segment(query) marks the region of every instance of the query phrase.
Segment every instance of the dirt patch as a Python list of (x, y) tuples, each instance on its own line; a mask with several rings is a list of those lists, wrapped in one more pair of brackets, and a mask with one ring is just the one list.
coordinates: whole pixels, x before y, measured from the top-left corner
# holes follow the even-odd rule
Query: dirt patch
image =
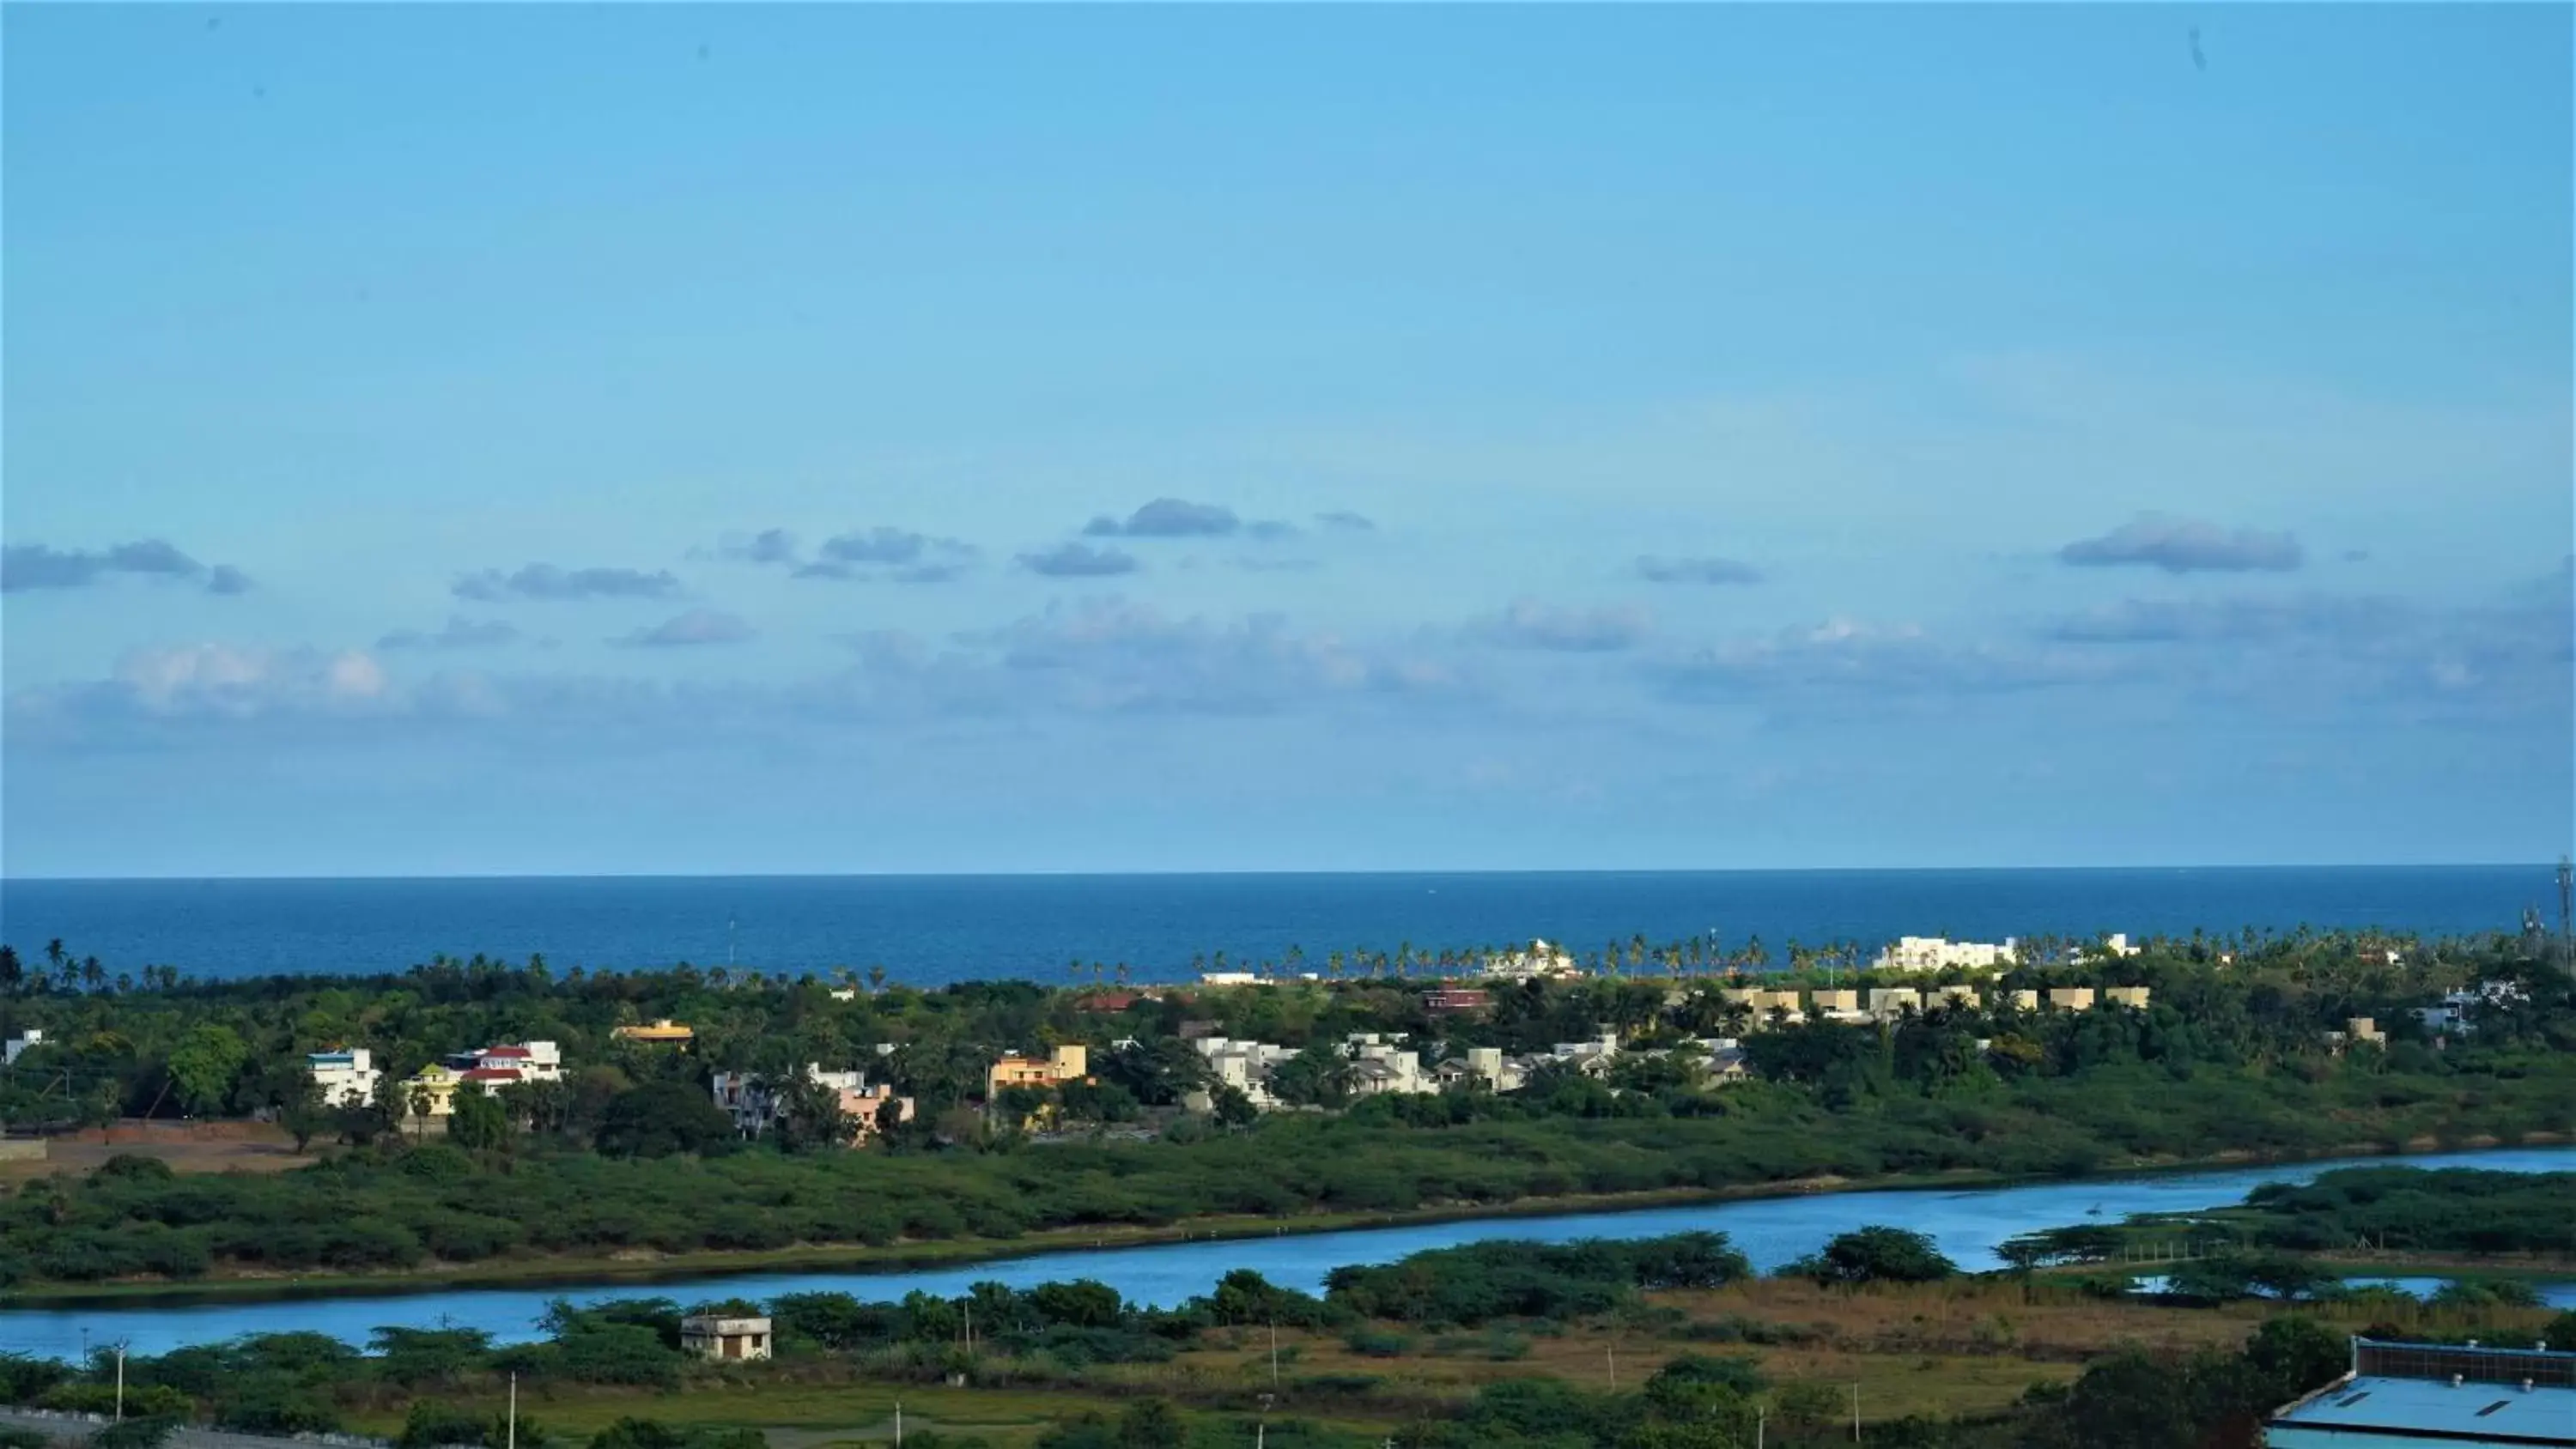
[(177, 1173), (202, 1173), (233, 1171), (275, 1172), (309, 1164), (326, 1150), (319, 1142), (303, 1155), (296, 1154), (290, 1134), (263, 1122), (226, 1122), (191, 1123), (123, 1122), (116, 1127), (51, 1138), (43, 1161), (0, 1162), (0, 1181), (19, 1182), (57, 1174), (86, 1175), (117, 1155), (147, 1156), (167, 1163)]

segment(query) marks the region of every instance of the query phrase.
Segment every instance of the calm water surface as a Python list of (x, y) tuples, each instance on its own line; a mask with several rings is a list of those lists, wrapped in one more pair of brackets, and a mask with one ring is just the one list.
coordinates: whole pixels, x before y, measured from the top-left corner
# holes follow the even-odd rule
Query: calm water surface
[(2514, 928), (2524, 907), (2555, 898), (2551, 866), (1407, 874), (59, 881), (0, 879), (0, 937), (31, 958), (56, 937), (76, 956), (98, 955), (111, 973), (164, 963), (201, 977), (404, 970), (439, 953), (520, 960), (541, 952), (557, 970), (658, 968), (680, 961), (794, 973), (879, 964), (913, 986), (1001, 976), (1061, 983), (1072, 960), (1129, 965), (1136, 980), (1181, 980), (1200, 954), (1275, 960), (1299, 944), (1315, 970), (1333, 950), (1464, 947), (1541, 937), (1588, 951), (1641, 932), (1659, 942), (1713, 933), (1735, 947), (1758, 934), (1779, 958), (1785, 941), (1881, 943), (1909, 933), (1995, 941), (2017, 935), (2234, 933), (2242, 928), (2371, 927), (2442, 936)]
[[(1994, 1269), (1996, 1245), (2022, 1232), (2133, 1213), (2199, 1209), (2237, 1202), (2257, 1184), (2306, 1180), (2340, 1162), (2304, 1164), (1955, 1192), (1870, 1192), (1747, 1201), (1634, 1211), (1464, 1222), (1102, 1251), (1054, 1251), (1016, 1259), (920, 1272), (764, 1273), (699, 1278), (676, 1284), (469, 1290), (172, 1307), (0, 1311), (0, 1348), (70, 1358), (86, 1343), (127, 1339), (133, 1351), (147, 1353), (249, 1333), (319, 1331), (358, 1345), (379, 1325), (476, 1327), (505, 1342), (533, 1338), (548, 1301), (670, 1296), (686, 1303), (728, 1296), (765, 1300), (791, 1292), (840, 1291), (875, 1300), (896, 1299), (915, 1289), (953, 1296), (986, 1279), (1022, 1287), (1053, 1280), (1094, 1278), (1145, 1304), (1171, 1305), (1208, 1291), (1226, 1271), (1250, 1267), (1276, 1283), (1318, 1293), (1332, 1267), (1389, 1261), (1417, 1251), (1491, 1239), (1562, 1241), (1590, 1237), (1634, 1238), (1705, 1229), (1725, 1232), (1765, 1272), (1814, 1250), (1835, 1233), (1870, 1224), (1895, 1224), (1926, 1233), (1967, 1270)], [(2576, 1170), (2576, 1147), (2411, 1156), (2402, 1161), (2420, 1167), (2467, 1166), (2528, 1172)], [(2552, 1302), (2576, 1307), (2576, 1285), (2551, 1285)]]

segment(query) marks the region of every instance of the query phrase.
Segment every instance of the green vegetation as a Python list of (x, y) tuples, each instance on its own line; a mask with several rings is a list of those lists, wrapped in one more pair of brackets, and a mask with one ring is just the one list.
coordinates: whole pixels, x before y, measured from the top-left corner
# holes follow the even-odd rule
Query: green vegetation
[[(668, 1298), (554, 1306), (540, 1342), (496, 1347), (478, 1330), (384, 1328), (364, 1354), (313, 1333), (258, 1336), (127, 1360), (129, 1410), (267, 1433), (338, 1429), (390, 1434), (405, 1449), (501, 1445), (504, 1378), (519, 1384), (518, 1440), (531, 1449), (754, 1449), (759, 1426), (837, 1429), (853, 1438), (882, 1439), (895, 1402), (913, 1407), (905, 1442), (993, 1449), (1241, 1449), (1258, 1438), (1293, 1449), (1366, 1449), (1390, 1440), (1415, 1449), (1743, 1449), (1754, 1442), (1808, 1449), (1847, 1434), (1853, 1403), (1865, 1404), (1870, 1443), (2027, 1449), (2244, 1449), (2259, 1413), (2341, 1372), (2348, 1332), (2526, 1343), (2576, 1322), (2505, 1302), (2336, 1302), (2285, 1318), (2252, 1304), (2201, 1309), (2094, 1300), (2073, 1284), (1948, 1275), (1929, 1282), (1913, 1245), (1884, 1229), (1846, 1235), (1886, 1275), (1825, 1285), (1798, 1274), (1755, 1280), (1723, 1236), (1695, 1233), (1644, 1242), (1482, 1245), (1339, 1274), (1321, 1300), (1238, 1272), (1176, 1309), (1142, 1308), (1100, 1283), (977, 1284), (962, 1298), (866, 1302), (838, 1292), (791, 1295), (765, 1305), (779, 1329), (776, 1361), (710, 1363), (680, 1353), (681, 1304)], [(109, 1386), (105, 1354), (78, 1368), (0, 1356), (0, 1382), (14, 1400), (74, 1408)], [(729, 1301), (696, 1308), (738, 1314), (760, 1306)]]
[(2331, 1170), (2304, 1184), (2273, 1184), (2255, 1188), (2241, 1205), (2208, 1211), (2140, 1215), (2120, 1224), (2084, 1224), (2042, 1231), (2006, 1242), (2000, 1251), (2022, 1268), (2116, 1262), (2151, 1266), (2168, 1263), (2178, 1291), (2218, 1295), (2231, 1280), (2238, 1291), (2298, 1296), (2316, 1291), (2334, 1276), (2304, 1261), (2314, 1255), (2394, 1255), (2399, 1258), (2514, 1255), (2553, 1263), (2576, 1258), (2576, 1172), (2515, 1173), (2463, 1168), (2428, 1170), (2399, 1166), (2370, 1166)]
[[(0, 1029), (46, 1033), (0, 1081), (0, 1119), (61, 1128), (123, 1114), (264, 1113), (324, 1150), (315, 1164), (282, 1174), (176, 1174), (146, 1156), (25, 1183), (0, 1201), (0, 1287), (289, 1274), (362, 1276), (628, 1257), (992, 1247), (1047, 1233), (1145, 1234), (1192, 1223), (1479, 1211), (1568, 1196), (1743, 1191), (1787, 1182), (1946, 1175), (2065, 1176), (2160, 1162), (2301, 1154), (2576, 1131), (2576, 998), (2507, 937), (2425, 944), (2303, 933), (2273, 939), (2160, 941), (2131, 958), (2042, 946), (1988, 986), (1987, 1003), (1859, 1024), (1760, 1025), (1687, 968), (1706, 959), (1633, 942), (1612, 954), (1626, 970), (1659, 959), (1666, 979), (1605, 976), (1496, 986), (1489, 1014), (1438, 1017), (1396, 976), (1146, 995), (1117, 1005), (1023, 983), (975, 983), (932, 992), (693, 970), (555, 977), (542, 963), (437, 962), (401, 976), (194, 983), (154, 968), (139, 987), (77, 967), (26, 967), (0, 1002)], [(1253, 1114), (1238, 1094), (1216, 1092), (1214, 1120), (1180, 1113), (1207, 1070), (1180, 1033), (1193, 1020), (1231, 1036), (1307, 1045), (1282, 1094), (1338, 1103), (1350, 1087), (1331, 1045), (1353, 1031), (1404, 1032), (1443, 1059), (1482, 1046), (1520, 1053), (1616, 1028), (1627, 1046), (1603, 1075), (1551, 1066), (1522, 1091), (1367, 1097), (1326, 1113)], [(480, 1043), (560, 1041), (569, 1076), (469, 1100), (440, 1141), (400, 1102), (326, 1109), (314, 1098), (303, 1053), (365, 1044), (392, 1078)], [(716, 1069), (785, 1077), (805, 1063), (859, 1064), (918, 1103), (916, 1116), (857, 1152), (802, 1113), (746, 1144), (706, 1091)], [(978, 1100), (997, 1053), (1088, 1043), (1096, 1079), (987, 1113)], [(2414, 1038), (2405, 1006), (2474, 980), (2520, 982), (2442, 1050)], [(2003, 992), (2066, 984), (2150, 986), (2152, 1008), (2017, 1012)], [(1718, 1086), (1688, 1056), (1651, 1054), (1718, 1032), (1741, 1033), (1757, 1081)], [(697, 1028), (689, 1051), (618, 1040), (616, 1026), (669, 1015)], [(2325, 1035), (2349, 1014), (2377, 1014), (2393, 1040), (2338, 1055)], [(2299, 1206), (2297, 1220), (2357, 1236), (2387, 1227), (2355, 1201), (2331, 1224)], [(1463, 958), (1401, 951), (1393, 967)]]

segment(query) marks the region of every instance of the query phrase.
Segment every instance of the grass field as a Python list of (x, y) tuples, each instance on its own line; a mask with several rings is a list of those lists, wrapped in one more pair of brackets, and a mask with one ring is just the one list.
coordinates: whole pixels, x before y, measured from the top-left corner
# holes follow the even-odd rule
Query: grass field
[[(522, 1389), (520, 1412), (561, 1439), (584, 1438), (623, 1416), (764, 1432), (774, 1449), (889, 1441), (898, 1400), (908, 1428), (977, 1435), (1001, 1449), (1029, 1445), (1048, 1424), (1095, 1411), (1111, 1415), (1137, 1396), (1169, 1396), (1197, 1413), (1248, 1422), (1271, 1394), (1272, 1410), (1371, 1435), (1456, 1410), (1482, 1385), (1511, 1378), (1550, 1377), (1592, 1390), (1635, 1389), (1662, 1364), (1685, 1352), (1750, 1357), (1773, 1384), (1814, 1383), (1856, 1398), (1864, 1424), (1910, 1415), (1969, 1416), (2010, 1406), (2035, 1384), (2071, 1382), (2087, 1360), (2127, 1345), (2176, 1350), (2238, 1344), (2279, 1307), (2253, 1303), (2194, 1309), (2088, 1297), (2069, 1285), (1986, 1279), (1913, 1287), (1830, 1289), (1778, 1278), (1702, 1292), (1649, 1294), (1641, 1310), (1562, 1327), (1524, 1325), (1441, 1335), (1377, 1324), (1377, 1333), (1404, 1341), (1392, 1355), (1359, 1353), (1344, 1334), (1280, 1330), (1249, 1329), (1215, 1329), (1170, 1364), (1095, 1367), (1073, 1383), (1036, 1387), (1009, 1384), (1012, 1366), (995, 1363), (992, 1382), (964, 1388), (860, 1381), (849, 1361), (816, 1357), (700, 1370), (679, 1393), (559, 1386)], [(2545, 1311), (2462, 1311), (2380, 1304), (2312, 1310), (2347, 1330), (2391, 1316), (2409, 1331), (2538, 1326)], [(403, 1402), (351, 1407), (350, 1426), (386, 1434), (401, 1427)], [(497, 1413), (501, 1386), (489, 1383), (450, 1400)], [(1727, 1341), (1746, 1331), (1771, 1342)]]

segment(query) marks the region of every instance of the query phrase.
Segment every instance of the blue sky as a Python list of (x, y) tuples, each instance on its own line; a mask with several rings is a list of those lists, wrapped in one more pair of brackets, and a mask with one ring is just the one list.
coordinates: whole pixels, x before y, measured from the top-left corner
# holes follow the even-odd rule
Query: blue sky
[(23, 875), (1626, 867), (2526, 860), (2566, 850), (2571, 826), (2571, 16), (2546, 7), (877, 8), (873, 7), (15, 7), (5, 15), (5, 869)]

